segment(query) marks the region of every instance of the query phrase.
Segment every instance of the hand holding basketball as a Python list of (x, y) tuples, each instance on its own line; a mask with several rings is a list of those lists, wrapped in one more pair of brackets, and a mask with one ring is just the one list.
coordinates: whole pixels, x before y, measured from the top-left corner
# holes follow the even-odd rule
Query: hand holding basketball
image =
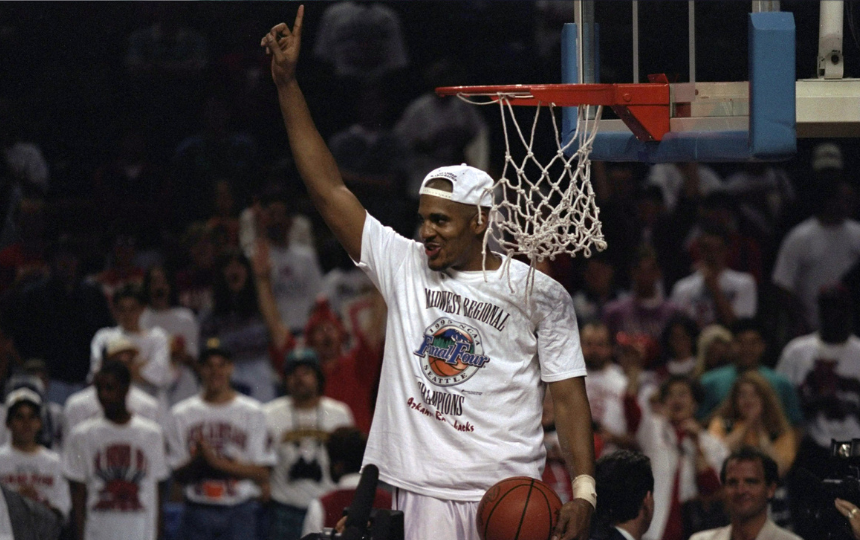
[(521, 476), (504, 479), (488, 489), (479, 504), (476, 519), (479, 537), (483, 540), (548, 540), (555, 529), (559, 515), (559, 511), (562, 507), (560, 499), (550, 487), (542, 481), (527, 477)]
[(583, 499), (575, 499), (563, 505), (559, 513), (559, 518), (552, 537), (553, 540), (587, 540), (589, 535), (589, 531), (592, 514), (594, 510), (590, 503)]
[(296, 66), (298, 59), (301, 41), (301, 33), (304, 5), (299, 5), (292, 32), (285, 23), (280, 23), (274, 26), (261, 40), (261, 46), (266, 48), (267, 54), (272, 54), (271, 69), (273, 80), (278, 87), (283, 86), (294, 80)]

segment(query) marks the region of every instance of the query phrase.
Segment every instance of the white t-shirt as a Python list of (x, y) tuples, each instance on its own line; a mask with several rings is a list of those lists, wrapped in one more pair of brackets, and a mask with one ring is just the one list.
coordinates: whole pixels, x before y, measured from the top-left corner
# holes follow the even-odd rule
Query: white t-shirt
[(71, 506), (69, 486), (63, 474), (62, 465), (59, 454), (40, 446), (34, 453), (21, 452), (8, 444), (0, 448), (0, 482), (15, 491), (20, 491), (21, 486), (31, 486), (38, 494), (38, 500), (60, 511), (64, 517), (68, 517)]
[(316, 298), (322, 291), (322, 274), (314, 251), (303, 246), (290, 244), (287, 248), (270, 245), (269, 250), (270, 256), (272, 289), (277, 303), (280, 316), (284, 324), (293, 331), (302, 332)]
[(545, 458), (541, 420), (546, 383), (586, 375), (572, 301), (562, 285), (540, 272), (534, 274), (534, 288), (526, 300), (527, 265), (511, 260), (510, 275), (503, 269), (484, 272), (430, 271), (422, 244), (405, 239), (367, 214), (364, 226), (360, 267), (367, 272), (383, 296), (388, 308), (385, 350), (378, 398), (364, 461), (379, 466), (381, 481), (419, 494), (449, 500), (478, 501), (492, 484), (503, 478), (520, 475), (540, 478)]
[(842, 344), (829, 344), (822, 342), (817, 333), (794, 338), (784, 348), (776, 367), (776, 371), (786, 376), (798, 390), (801, 401), (810, 398), (818, 400), (828, 398), (832, 400), (829, 407), (823, 405), (811, 415), (807, 414), (806, 431), (822, 448), (830, 448), (831, 440), (847, 440), (860, 437), (860, 391), (857, 387), (857, 382), (860, 378), (860, 338), (852, 336)]
[[(67, 399), (64, 411), (65, 425), (65, 433), (69, 434), (77, 426), (87, 420), (103, 416), (103, 410), (97, 396), (95, 386), (89, 386), (73, 394)], [(126, 396), (126, 407), (131, 414), (153, 421), (161, 427), (163, 419), (158, 401), (147, 393), (131, 385)]]
[[(190, 451), (192, 442), (200, 438), (206, 441), (219, 456), (245, 463), (264, 466), (274, 466), (276, 459), (268, 444), (265, 415), (259, 401), (237, 393), (231, 401), (221, 404), (206, 403), (199, 395), (184, 400), (173, 407), (168, 431), (169, 461), (171, 468), (177, 469), (187, 464), (192, 458)], [(205, 504), (236, 505), (260, 494), (259, 489), (253, 481), (232, 479), (204, 479), (185, 487), (186, 498), (191, 501)]]
[(137, 333), (128, 333), (119, 326), (99, 329), (94, 336), (91, 343), (91, 377), (100, 369), (105, 349), (111, 341), (122, 336), (131, 341), (139, 350), (139, 359), (146, 364), (141, 369), (141, 376), (155, 388), (152, 394), (157, 394), (156, 389), (161, 390), (169, 386), (173, 379), (170, 363), (169, 336), (163, 329), (157, 327)]
[[(685, 178), (679, 164), (671, 163), (652, 164), (646, 183), (660, 187), (665, 201), (666, 208), (669, 213), (673, 212), (680, 198), (680, 194), (683, 188)], [(717, 172), (705, 165), (698, 165), (699, 189), (699, 195), (705, 195), (723, 188), (723, 183)]]
[[(329, 434), (337, 428), (355, 425), (352, 414), (347, 404), (323, 396), (315, 409), (295, 409), (292, 397), (281, 397), (264, 405), (266, 421), (274, 452), (277, 456), (277, 464), (273, 470), (270, 480), (272, 498), (278, 502), (306, 509), (311, 501), (331, 490), (334, 486), (330, 476), (328, 455), (324, 445)], [(304, 476), (291, 480), (290, 470), (303, 459), (309, 474), (311, 470), (319, 472), (319, 479)]]
[(593, 420), (612, 434), (619, 435), (627, 433), (627, 428), (623, 405), (623, 399), (628, 383), (627, 378), (617, 365), (609, 364), (601, 370), (589, 370), (585, 382), (586, 389)]
[[(700, 329), (717, 321), (716, 306), (704, 282), (704, 276), (699, 270), (678, 281), (673, 288), (671, 298), (684, 312), (698, 322)], [(757, 309), (757, 288), (754, 277), (750, 274), (729, 269), (723, 269), (718, 278), (719, 288), (729, 301), (736, 317), (754, 317)]]
[[(774, 522), (767, 520), (762, 528), (756, 537), (756, 540), (804, 540), (790, 531), (777, 526)], [(699, 532), (691, 536), (690, 540), (732, 540), (732, 525), (723, 527)]]
[(119, 534), (123, 540), (155, 540), (157, 536), (158, 483), (170, 477), (165, 458), (165, 445), (161, 429), (153, 422), (134, 415), (128, 423), (119, 425), (100, 417), (83, 422), (71, 432), (63, 459), (63, 470), (68, 480), (87, 484), (85, 540), (115, 540)]
[(140, 327), (149, 330), (158, 327), (164, 330), (170, 337), (181, 336), (185, 344), (186, 352), (196, 358), (199, 352), (199, 338), (200, 330), (198, 321), (193, 312), (189, 308), (177, 306), (161, 310), (154, 310), (150, 307), (146, 307), (140, 317)]
[(817, 299), (820, 287), (836, 283), (851, 266), (860, 259), (860, 223), (849, 219), (837, 226), (824, 226), (814, 217), (799, 224), (787, 234), (780, 247), (772, 275), (772, 279), (775, 284), (793, 293), (802, 304), (808, 322), (813, 329), (817, 329), (819, 324)]

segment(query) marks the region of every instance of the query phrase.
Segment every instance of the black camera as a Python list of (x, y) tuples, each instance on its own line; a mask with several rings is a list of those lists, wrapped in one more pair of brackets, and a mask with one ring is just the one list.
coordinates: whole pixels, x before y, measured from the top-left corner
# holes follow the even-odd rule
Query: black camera
[(795, 531), (804, 533), (803, 537), (827, 540), (853, 540), (854, 537), (847, 519), (839, 513), (834, 504), (835, 499), (839, 498), (860, 505), (860, 439), (853, 439), (849, 441), (840, 441), (832, 440), (828, 465), (829, 474), (822, 479), (803, 469), (798, 470), (799, 477), (809, 488), (809, 502), (803, 506), (802, 516), (795, 516), (796, 521), (804, 523), (804, 531)]

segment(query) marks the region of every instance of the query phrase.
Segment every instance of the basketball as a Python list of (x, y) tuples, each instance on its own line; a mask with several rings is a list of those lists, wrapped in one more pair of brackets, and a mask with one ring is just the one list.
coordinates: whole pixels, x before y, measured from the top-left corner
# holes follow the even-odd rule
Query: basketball
[(439, 358), (430, 358), (429, 364), (434, 373), (443, 377), (448, 377), (456, 375), (463, 371), (467, 366), (459, 361), (454, 366)]
[(502, 480), (489, 488), (479, 503), (477, 514), (477, 524), (479, 536), (483, 540), (549, 540), (556, 524), (562, 503), (554, 491), (545, 482), (527, 477), (513, 477)]

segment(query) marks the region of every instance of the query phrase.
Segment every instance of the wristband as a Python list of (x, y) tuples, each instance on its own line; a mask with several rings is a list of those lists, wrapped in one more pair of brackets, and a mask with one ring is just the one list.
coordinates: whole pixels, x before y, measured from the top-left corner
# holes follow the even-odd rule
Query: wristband
[(596, 483), (594, 478), (588, 475), (579, 475), (572, 481), (572, 494), (574, 499), (583, 499), (588, 502), (596, 509), (597, 496), (596, 491)]

